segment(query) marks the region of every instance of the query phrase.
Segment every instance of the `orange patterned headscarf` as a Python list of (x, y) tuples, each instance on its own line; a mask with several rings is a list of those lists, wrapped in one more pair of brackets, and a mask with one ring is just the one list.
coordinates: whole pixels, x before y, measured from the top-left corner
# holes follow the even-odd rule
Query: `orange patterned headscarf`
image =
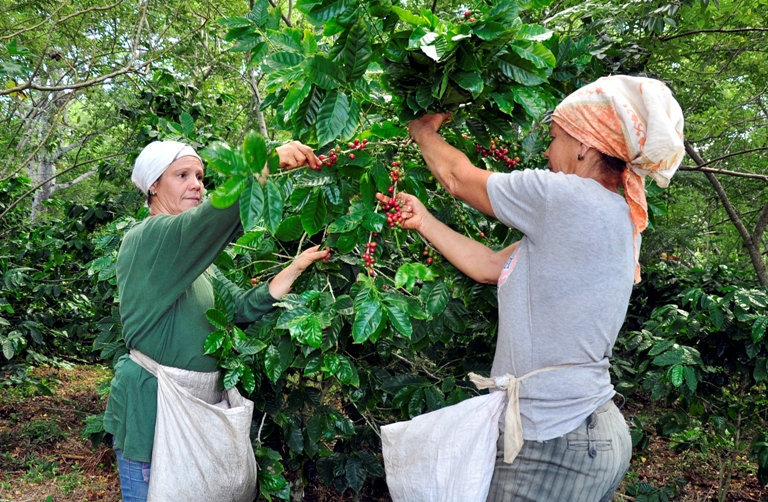
[(629, 168), (623, 172), (623, 186), (634, 230), (635, 257), (636, 261), (635, 282), (640, 282), (640, 268), (638, 260), (637, 236), (647, 228), (648, 216), (643, 177), (650, 176), (664, 189), (680, 164), (684, 155), (682, 110), (666, 85), (660, 81), (648, 78), (625, 76), (612, 76), (601, 78), (566, 97), (555, 110), (552, 119), (569, 134), (580, 142), (605, 154), (624, 160)]

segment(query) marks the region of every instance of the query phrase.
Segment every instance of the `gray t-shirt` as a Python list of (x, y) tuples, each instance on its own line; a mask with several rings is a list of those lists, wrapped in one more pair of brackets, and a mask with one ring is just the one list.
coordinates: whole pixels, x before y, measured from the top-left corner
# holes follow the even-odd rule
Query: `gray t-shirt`
[(498, 283), (500, 325), (492, 375), (499, 376), (509, 373), (518, 377), (537, 369), (555, 365), (573, 364), (570, 368), (553, 370), (535, 375), (520, 384), (520, 403), (524, 439), (541, 441), (559, 437), (577, 428), (591, 413), (615, 394), (609, 375), (609, 358), (619, 330), (623, 323), (633, 285), (635, 265), (632, 240), (633, 232), (628, 206), (623, 197), (606, 189), (595, 180), (541, 170), (524, 170), (507, 174), (495, 173), (487, 181), (487, 190), (494, 211), (499, 221), (526, 234), (505, 266)]

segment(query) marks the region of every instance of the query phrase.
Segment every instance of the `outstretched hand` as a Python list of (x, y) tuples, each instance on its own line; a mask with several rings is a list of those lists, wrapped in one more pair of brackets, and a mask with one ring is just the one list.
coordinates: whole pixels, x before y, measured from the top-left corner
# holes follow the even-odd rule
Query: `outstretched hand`
[(298, 256), (296, 257), (291, 265), (296, 268), (299, 274), (316, 261), (322, 260), (327, 263), (331, 255), (331, 251), (327, 248), (319, 251), (320, 246), (318, 245), (309, 248), (304, 251)]
[(295, 280), (304, 270), (318, 260), (323, 260), (326, 264), (330, 257), (330, 249), (326, 249), (319, 251), (319, 246), (314, 246), (307, 249), (295, 258), (291, 264), (280, 272), (269, 284), (269, 291), (273, 298), (279, 299), (290, 291)]
[[(395, 200), (400, 204), (400, 214), (402, 218), (401, 228), (419, 231), (425, 220), (432, 216), (422, 202), (417, 197), (413, 195), (401, 192), (396, 195)], [(390, 203), (391, 198), (378, 192), (375, 197), (384, 204)]]
[(305, 165), (311, 168), (316, 168), (321, 167), (322, 163), (316, 156), (311, 148), (298, 141), (292, 141), (276, 148), (276, 150), (280, 158), (280, 167), (286, 169), (294, 169)]

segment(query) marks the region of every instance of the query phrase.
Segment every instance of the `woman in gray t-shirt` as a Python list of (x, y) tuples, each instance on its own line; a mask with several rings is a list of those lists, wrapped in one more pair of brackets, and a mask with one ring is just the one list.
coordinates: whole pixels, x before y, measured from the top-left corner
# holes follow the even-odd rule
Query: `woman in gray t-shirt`
[(626, 423), (611, 399), (615, 395), (608, 370), (612, 348), (624, 318), (634, 281), (640, 280), (637, 255), (647, 216), (642, 176), (649, 174), (664, 187), (682, 158), (682, 112), (664, 83), (649, 79), (619, 76), (601, 79), (566, 98), (553, 113), (552, 142), (546, 152), (549, 170), (525, 170), (506, 174), (492, 173), (474, 166), (464, 154), (447, 144), (437, 132), (448, 114), (426, 115), (408, 126), (434, 176), (451, 194), (523, 233), (525, 238), (498, 252), (443, 225), (413, 196), (399, 193), (404, 228), (415, 229), (434, 245), (444, 257), (472, 279), (498, 285), (500, 324), (492, 376), (513, 375), (519, 378), (533, 371), (556, 366), (567, 366), (539, 373), (521, 383), (519, 395), (523, 447), (505, 463), (502, 433), (488, 501), (608, 501), (624, 476), (631, 460), (631, 443)]

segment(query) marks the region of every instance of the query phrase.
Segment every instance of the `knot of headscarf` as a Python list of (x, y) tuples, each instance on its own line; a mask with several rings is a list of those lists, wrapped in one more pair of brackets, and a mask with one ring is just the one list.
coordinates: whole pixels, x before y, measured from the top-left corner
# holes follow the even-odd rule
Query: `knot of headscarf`
[(640, 282), (640, 268), (638, 260), (637, 237), (648, 226), (648, 212), (645, 194), (644, 177), (649, 175), (662, 188), (666, 187), (684, 157), (683, 128), (684, 122), (681, 108), (666, 85), (660, 81), (642, 77), (612, 76), (601, 78), (566, 97), (554, 111), (552, 117), (554, 121), (575, 139), (603, 153), (626, 161), (628, 169), (624, 171), (622, 182), (634, 230), (633, 234), (635, 250), (635, 282)]
[(175, 160), (185, 156), (193, 156), (200, 159), (199, 155), (195, 151), (192, 147), (183, 143), (175, 141), (154, 141), (146, 146), (140, 153), (135, 162), (132, 174), (132, 182), (147, 196), (150, 187), (165, 171)]

